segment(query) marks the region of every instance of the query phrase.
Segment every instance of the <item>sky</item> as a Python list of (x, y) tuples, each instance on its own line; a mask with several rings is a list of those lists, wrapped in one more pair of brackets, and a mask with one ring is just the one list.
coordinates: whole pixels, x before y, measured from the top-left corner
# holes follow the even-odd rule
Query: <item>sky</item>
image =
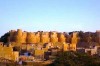
[(0, 36), (7, 32), (11, 30), (15, 30), (20, 29), (27, 31), (33, 31), (31, 32), (38, 31), (59, 31), (63, 32), (78, 31), (88, 31), (95, 32), (96, 30), (100, 30), (100, 0), (0, 0)]

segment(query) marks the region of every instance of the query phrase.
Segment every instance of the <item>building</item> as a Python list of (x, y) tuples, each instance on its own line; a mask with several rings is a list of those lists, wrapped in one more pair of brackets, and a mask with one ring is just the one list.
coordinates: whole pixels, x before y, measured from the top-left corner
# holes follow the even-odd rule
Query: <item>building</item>
[(86, 53), (90, 55), (95, 55), (95, 54), (100, 56), (100, 47), (98, 43), (94, 42), (93, 42), (90, 44), (89, 44), (86, 42), (82, 42), (78, 44), (77, 47), (77, 51), (81, 53)]
[(0, 57), (2, 57), (6, 59), (15, 61), (19, 61), (19, 52), (15, 51), (14, 52), (12, 47), (7, 47), (5, 44), (3, 47), (3, 44), (0, 44), (0, 49), (1, 47), (0, 52)]
[(78, 41), (79, 37), (78, 36), (78, 32), (73, 32), (72, 34), (71, 43), (65, 43), (64, 41), (63, 46), (63, 50), (66, 51), (76, 51)]

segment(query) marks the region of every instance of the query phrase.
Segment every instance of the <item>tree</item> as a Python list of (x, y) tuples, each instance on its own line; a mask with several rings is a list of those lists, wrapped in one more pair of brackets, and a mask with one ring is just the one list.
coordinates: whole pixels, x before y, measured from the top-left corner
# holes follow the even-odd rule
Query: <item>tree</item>
[(2, 37), (1, 35), (0, 41), (6, 43), (7, 43), (9, 39), (10, 33), (8, 32), (9, 33), (5, 33)]
[(100, 58), (99, 57), (89, 56), (89, 55), (76, 52), (60, 52), (58, 56), (55, 60), (50, 66), (100, 66)]

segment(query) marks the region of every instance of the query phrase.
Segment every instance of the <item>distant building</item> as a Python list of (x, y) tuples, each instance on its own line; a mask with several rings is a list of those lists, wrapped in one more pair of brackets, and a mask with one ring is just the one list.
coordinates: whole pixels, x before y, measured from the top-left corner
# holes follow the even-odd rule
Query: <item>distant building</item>
[(95, 55), (96, 54), (100, 56), (100, 47), (97, 43), (93, 42), (91, 43), (93, 44), (89, 44), (85, 42), (81, 42), (77, 47), (77, 51), (82, 53), (86, 53), (90, 55)]
[(64, 41), (63, 46), (63, 50), (66, 51), (76, 51), (78, 41), (79, 37), (78, 36), (78, 32), (73, 32), (72, 35), (71, 43), (65, 43)]

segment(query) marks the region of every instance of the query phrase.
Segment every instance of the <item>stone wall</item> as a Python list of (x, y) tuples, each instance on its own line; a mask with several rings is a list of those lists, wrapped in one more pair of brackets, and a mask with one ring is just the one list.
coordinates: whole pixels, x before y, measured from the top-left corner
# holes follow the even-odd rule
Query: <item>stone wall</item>
[(1, 43), (0, 48), (1, 48), (0, 51), (0, 57), (10, 60), (16, 61), (20, 61), (18, 60), (19, 58), (19, 52), (17, 51), (13, 51), (13, 48), (11, 47), (7, 47), (5, 44), (4, 47)]
[(72, 35), (71, 43), (74, 44), (75, 42), (75, 45), (78, 41), (78, 33), (76, 32), (75, 31)]
[(63, 33), (59, 33), (58, 36), (58, 41), (61, 42), (66, 42), (66, 38), (64, 34)]
[(58, 38), (57, 34), (58, 36), (57, 32), (51, 32), (50, 37), (51, 40), (49, 40), (53, 43), (54, 43), (58, 42)]
[(79, 38), (78, 36), (78, 32), (73, 32), (72, 35), (70, 47), (70, 50), (75, 51), (76, 51), (76, 46), (78, 42)]
[[(12, 41), (20, 43), (46, 43), (53, 42), (51, 43), (62, 42), (60, 43), (66, 42), (66, 38), (64, 34), (65, 33), (59, 33), (54, 31), (52, 32), (45, 32), (41, 31), (35, 32), (25, 32), (24, 30), (24, 32), (20, 29), (19, 29), (16, 31), (13, 30), (13, 32), (11, 29), (10, 34), (10, 39), (11, 43)], [(78, 41), (78, 34), (79, 33), (75, 32), (73, 34), (72, 32), (71, 44), (76, 44)]]
[(42, 43), (46, 43), (50, 42), (49, 32), (42, 32), (41, 37), (41, 41)]
[(18, 31), (12, 30), (10, 32), (10, 42), (24, 43), (46, 43), (50, 42), (54, 43), (59, 42), (65, 42), (66, 40), (66, 38), (63, 33), (59, 33), (54, 31), (52, 32), (45, 32), (41, 31), (35, 32), (25, 32), (24, 30), (24, 32), (20, 29), (16, 30)]

